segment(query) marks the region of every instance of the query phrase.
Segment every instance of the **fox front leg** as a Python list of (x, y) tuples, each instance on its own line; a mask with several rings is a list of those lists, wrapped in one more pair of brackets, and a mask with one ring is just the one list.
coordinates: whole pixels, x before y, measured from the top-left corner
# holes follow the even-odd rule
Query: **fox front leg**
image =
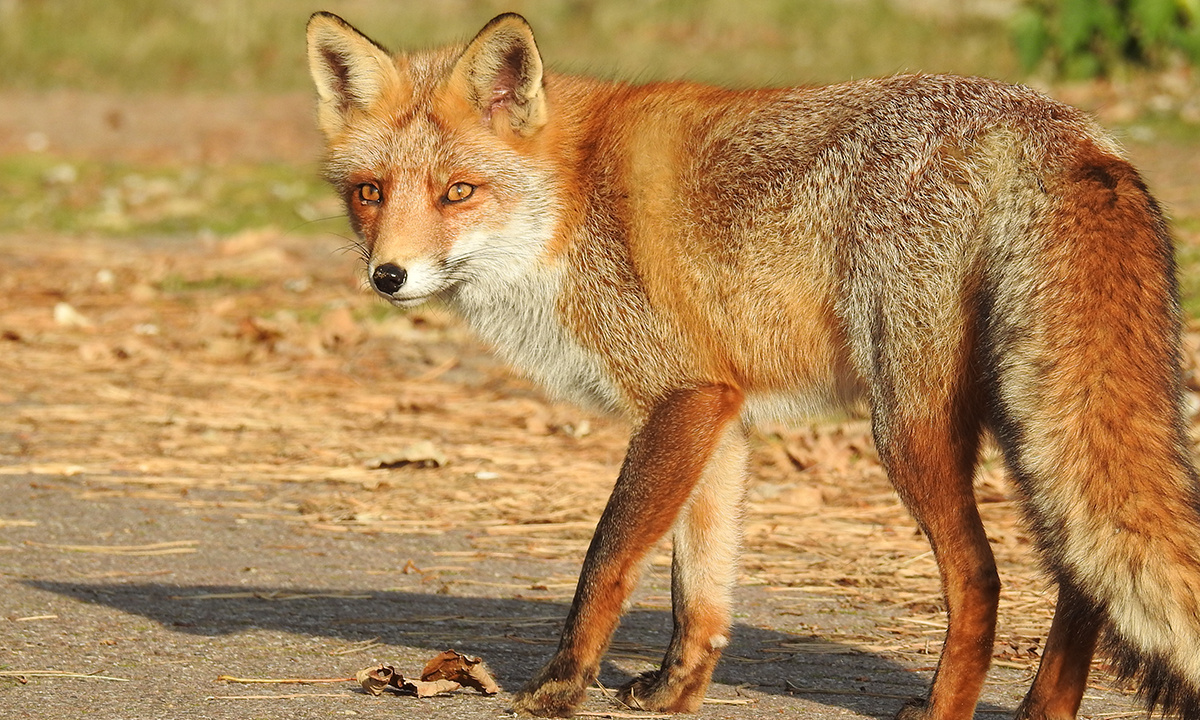
[(748, 448), (744, 427), (731, 423), (678, 517), (673, 533), (672, 592), (674, 631), (660, 669), (643, 674), (621, 689), (619, 699), (631, 708), (663, 712), (693, 712), (699, 710), (712, 673), (728, 640), (733, 590), (741, 542), (741, 509), (748, 458)]
[(636, 584), (641, 564), (648, 550), (668, 531), (689, 498), (740, 409), (743, 398), (738, 390), (722, 385), (709, 385), (671, 392), (657, 403), (632, 441), (618, 480), (591, 542), (556, 654), (515, 698), (513, 706), (519, 713), (547, 717), (567, 717), (583, 702), (587, 688), (598, 675), (600, 660), (618, 623), (622, 608)]

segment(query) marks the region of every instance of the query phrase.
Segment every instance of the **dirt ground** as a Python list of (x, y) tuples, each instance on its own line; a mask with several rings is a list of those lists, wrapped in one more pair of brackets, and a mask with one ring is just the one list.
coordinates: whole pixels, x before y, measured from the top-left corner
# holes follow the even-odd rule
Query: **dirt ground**
[[(5, 717), (208, 718), (432, 715), (469, 718), (503, 716), (510, 695), (552, 651), (588, 539), (619, 466), (628, 434), (624, 424), (552, 402), (499, 365), (451, 319), (433, 309), (399, 314), (363, 293), (359, 263), (343, 239), (263, 228), (227, 237), (87, 237), (0, 236), (0, 671), (0, 706)], [(756, 433), (734, 641), (718, 672), (702, 717), (890, 717), (905, 698), (920, 694), (931, 676), (946, 623), (930, 551), (886, 484), (863, 419), (837, 423), (763, 428)], [(316, 157), (307, 99), (205, 99), (206, 119), (164, 124), (122, 104), (123, 121), (111, 120), (112, 100), (99, 97), (21, 96), (6, 104), (0, 127), (10, 147), (37, 131), (58, 151), (220, 163), (239, 148), (261, 160)], [(1054, 599), (1039, 576), (995, 457), (988, 457), (977, 487), (1005, 585), (992, 679), (980, 715), (1010, 714), (1032, 676)], [(409, 675), (448, 646), (485, 658), (506, 691), (493, 699), (465, 691), (439, 698), (369, 697), (347, 679), (359, 669), (386, 662)], [(669, 545), (657, 550), (600, 678), (610, 687), (653, 665), (669, 637)], [(1140, 713), (1098, 660), (1083, 715), (1110, 718)], [(602, 716), (626, 713), (597, 687), (585, 710)], [(220, 679), (332, 679), (336, 682), (250, 684)]]

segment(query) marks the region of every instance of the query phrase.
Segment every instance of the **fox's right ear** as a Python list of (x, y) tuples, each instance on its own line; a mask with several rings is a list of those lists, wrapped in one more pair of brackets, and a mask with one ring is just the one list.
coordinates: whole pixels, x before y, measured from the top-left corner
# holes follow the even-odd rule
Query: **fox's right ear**
[(364, 110), (374, 103), (397, 76), (395, 63), (388, 51), (364, 35), (338, 16), (325, 12), (317, 12), (310, 17), (307, 27), (307, 50), (309, 66), (319, 97), (318, 116), (319, 128), (328, 136), (335, 135), (345, 126), (348, 114), (355, 109)]

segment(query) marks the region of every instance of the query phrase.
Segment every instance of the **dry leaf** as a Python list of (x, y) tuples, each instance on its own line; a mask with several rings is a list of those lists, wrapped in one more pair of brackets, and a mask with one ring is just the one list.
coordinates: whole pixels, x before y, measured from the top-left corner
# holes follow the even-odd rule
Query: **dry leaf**
[(349, 307), (341, 306), (328, 313), (321, 321), (320, 330), (320, 343), (325, 348), (331, 350), (359, 345), (366, 339), (367, 333), (356, 321)]
[(360, 670), (356, 673), (356, 678), (366, 692), (374, 696), (380, 696), (386, 688), (391, 685), (397, 676), (394, 667), (387, 665), (381, 665), (375, 668), (367, 668)]
[(391, 469), (406, 466), (411, 466), (419, 468), (435, 468), (445, 466), (447, 461), (445, 454), (431, 442), (426, 440), (415, 443), (394, 454), (382, 455), (367, 461), (365, 466), (369, 469)]
[(366, 692), (378, 697), (386, 690), (422, 698), (454, 692), (465, 685), (490, 695), (498, 692), (499, 688), (484, 668), (480, 658), (460, 655), (451, 651), (440, 655), (428, 664), (420, 680), (406, 678), (389, 665), (363, 669), (356, 673), (356, 678)]
[(400, 690), (406, 692), (414, 694), (419, 698), (430, 697), (436, 695), (450, 693), (461, 688), (460, 683), (446, 679), (439, 679), (431, 681), (402, 679), (399, 685)]
[(436, 680), (444, 678), (474, 689), (486, 695), (493, 695), (499, 692), (500, 688), (488, 671), (481, 658), (462, 654), (452, 650), (448, 650), (433, 658), (425, 667), (421, 676), (422, 680)]

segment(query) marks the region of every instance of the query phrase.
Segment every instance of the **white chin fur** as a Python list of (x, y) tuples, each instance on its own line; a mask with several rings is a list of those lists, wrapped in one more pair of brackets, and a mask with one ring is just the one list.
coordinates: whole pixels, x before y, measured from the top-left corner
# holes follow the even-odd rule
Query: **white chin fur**
[(377, 259), (368, 266), (368, 277), (374, 273), (375, 268), (388, 262), (392, 262), (405, 270), (407, 276), (404, 284), (395, 294), (391, 295), (380, 292), (378, 294), (394, 306), (401, 308), (410, 308), (422, 304), (447, 287), (448, 282), (441, 265), (422, 259), (412, 261), (408, 263)]
[(430, 296), (426, 295), (414, 297), (402, 298), (384, 295), (383, 297), (394, 306), (400, 308), (410, 308), (418, 306), (428, 301)]

